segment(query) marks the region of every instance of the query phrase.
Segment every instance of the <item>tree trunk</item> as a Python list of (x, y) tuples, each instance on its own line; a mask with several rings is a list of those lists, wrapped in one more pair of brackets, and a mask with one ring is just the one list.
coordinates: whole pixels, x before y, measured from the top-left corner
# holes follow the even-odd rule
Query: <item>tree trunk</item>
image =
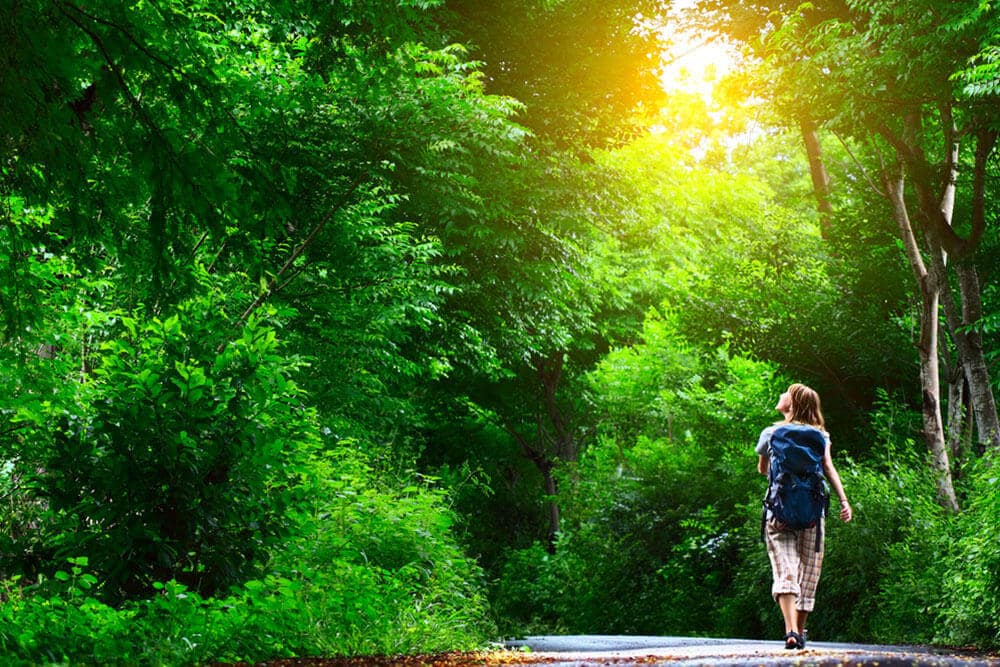
[(901, 175), (887, 176), (884, 180), (885, 192), (892, 205), (893, 215), (898, 227), (911, 268), (918, 284), (921, 298), (920, 333), (918, 344), (922, 398), (923, 429), (924, 437), (931, 455), (931, 465), (935, 473), (940, 504), (949, 511), (957, 512), (959, 508), (952, 481), (949, 456), (944, 437), (940, 397), (938, 346), (939, 286), (927, 269), (920, 252), (908, 215), (904, 198), (904, 182)]
[(953, 333), (965, 367), (971, 401), (981, 444), (987, 447), (1000, 448), (1000, 420), (990, 381), (988, 368), (984, 353), (981, 334), (973, 327), (982, 317), (981, 291), (976, 267), (970, 261), (961, 261), (954, 266), (959, 279), (959, 288), (962, 305), (962, 326)]
[[(923, 210), (920, 215), (925, 222), (925, 235), (931, 258), (931, 270), (940, 289), (949, 334), (958, 352), (959, 364), (965, 371), (974, 416), (981, 446), (1000, 448), (1000, 421), (991, 385), (980, 333), (972, 327), (982, 318), (981, 289), (975, 265), (967, 255), (960, 258), (953, 266), (958, 282), (959, 297), (961, 301), (960, 311), (956, 306), (947, 273), (947, 256), (942, 241), (941, 229), (934, 226), (934, 219), (950, 229), (953, 221), (958, 174), (959, 152), (958, 134), (949, 108), (945, 107), (942, 112), (946, 133), (945, 173), (942, 192), (937, 210)], [(985, 197), (984, 193), (986, 162), (996, 142), (996, 134), (988, 133), (978, 137), (973, 178), (974, 227), (984, 226), (980, 219), (984, 217)], [(914, 185), (923, 193), (918, 197), (923, 201), (931, 201), (931, 185), (926, 181), (920, 181)], [(978, 247), (978, 243), (968, 245), (967, 252), (972, 253)]]
[(815, 124), (809, 117), (803, 116), (800, 119), (800, 126), (807, 155), (819, 217), (821, 237), (828, 240), (833, 211), (830, 197), (830, 178), (823, 162), (819, 139)]
[(964, 370), (980, 442), (985, 447), (1000, 448), (1000, 421), (991, 385), (980, 333), (972, 327), (982, 316), (981, 291), (976, 268), (969, 260), (964, 259), (951, 265), (958, 278), (958, 290), (961, 308), (955, 302), (953, 292), (948, 278), (945, 253), (933, 236), (926, 234), (931, 263), (930, 270), (940, 290), (942, 304), (949, 335), (957, 350), (960, 365)]
[(949, 368), (945, 371), (948, 378), (948, 395), (946, 433), (947, 448), (949, 453), (952, 470), (953, 479), (960, 479), (963, 462), (963, 439), (965, 432), (965, 424), (969, 417), (965, 410), (965, 387), (966, 383), (964, 369), (959, 361), (954, 368)]
[(951, 288), (947, 281), (946, 267), (937, 259), (939, 255), (932, 247), (933, 270), (938, 283), (942, 288), (942, 302), (949, 334), (955, 345), (968, 385), (969, 396), (980, 444), (984, 448), (1000, 448), (1000, 421), (990, 381), (988, 366), (985, 357), (981, 334), (972, 327), (982, 316), (981, 293), (976, 267), (970, 262), (964, 260), (953, 265), (954, 270), (958, 277), (960, 308), (955, 304)]
[(576, 461), (578, 456), (577, 443), (571, 431), (569, 422), (558, 401), (558, 393), (565, 362), (565, 355), (559, 350), (544, 358), (540, 357), (534, 360), (535, 369), (542, 388), (546, 415), (549, 428), (543, 427), (543, 417), (538, 418), (538, 436), (540, 441), (545, 442), (547, 451), (552, 452), (550, 459), (553, 464), (547, 469), (542, 470), (545, 481), (549, 522), (548, 541), (549, 551), (554, 554), (556, 538), (560, 528), (560, 512), (557, 497), (557, 485), (553, 474), (554, 464), (559, 461)]
[(536, 466), (543, 478), (547, 523), (547, 547), (550, 554), (555, 552), (556, 539), (560, 529), (560, 510), (557, 497), (558, 487), (554, 472), (559, 463), (576, 461), (578, 456), (578, 443), (572, 431), (570, 422), (559, 403), (558, 394), (565, 362), (565, 354), (557, 351), (547, 356), (537, 356), (532, 359), (532, 366), (541, 389), (541, 410), (537, 412), (534, 437), (530, 439), (511, 424), (504, 422), (503, 427), (519, 445), (524, 455)]
[(554, 465), (548, 465), (541, 470), (544, 480), (544, 486), (546, 494), (546, 500), (548, 520), (549, 524), (547, 534), (547, 549), (549, 553), (554, 554), (555, 552), (556, 541), (560, 528), (560, 511), (557, 499), (557, 484), (553, 473)]
[(937, 478), (939, 501), (946, 509), (957, 513), (959, 507), (953, 485), (949, 455), (944, 440), (940, 399), (940, 391), (938, 361), (938, 291), (928, 275), (921, 282), (922, 307), (918, 348), (920, 360), (920, 374), (922, 393), (922, 410), (924, 426), (924, 436), (931, 454), (931, 464)]
[(534, 464), (542, 476), (545, 494), (546, 520), (548, 525), (546, 531), (546, 545), (549, 553), (555, 553), (556, 538), (560, 529), (560, 511), (557, 499), (558, 486), (553, 472), (558, 461), (534, 443), (530, 442), (514, 429), (505, 425), (505, 429), (520, 446), (523, 454)]

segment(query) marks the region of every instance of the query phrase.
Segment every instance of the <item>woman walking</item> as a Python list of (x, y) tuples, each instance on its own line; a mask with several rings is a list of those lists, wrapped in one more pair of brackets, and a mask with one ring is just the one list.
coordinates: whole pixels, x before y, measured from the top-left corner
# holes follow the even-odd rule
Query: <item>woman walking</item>
[[(756, 448), (759, 472), (769, 476), (769, 489), (762, 531), (772, 567), (773, 582), (772, 595), (781, 609), (785, 625), (785, 649), (804, 649), (806, 620), (813, 608), (823, 558), (825, 505), (820, 509), (818, 518), (804, 527), (790, 519), (781, 519), (794, 513), (794, 508), (781, 507), (776, 496), (789, 497), (795, 491), (777, 492), (775, 488), (791, 475), (778, 468), (786, 461), (795, 458), (796, 451), (786, 459), (787, 448), (784, 443), (792, 441), (791, 449), (799, 447), (808, 459), (808, 447), (797, 443), (815, 443), (817, 464), (821, 459), (822, 472), (839, 499), (841, 521), (850, 522), (853, 515), (839, 475), (832, 461), (830, 440), (822, 416), (818, 394), (804, 384), (793, 384), (781, 396), (775, 408), (784, 415), (783, 420), (763, 430)], [(781, 465), (772, 465), (772, 457)]]

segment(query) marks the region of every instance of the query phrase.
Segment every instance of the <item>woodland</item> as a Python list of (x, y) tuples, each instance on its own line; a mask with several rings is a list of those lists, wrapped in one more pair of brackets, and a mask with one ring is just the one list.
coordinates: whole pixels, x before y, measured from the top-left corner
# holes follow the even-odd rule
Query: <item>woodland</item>
[(0, 555), (0, 651), (6, 662), (173, 665), (481, 649), (504, 637), (546, 632), (778, 638), (781, 626), (759, 530), (763, 487), (753, 448), (787, 385), (800, 381), (818, 390), (855, 521), (829, 521), (823, 579), (809, 630), (814, 639), (1000, 647), (1000, 426), (996, 401), (1000, 371), (1000, 170), (1000, 9), (986, 0), (279, 0), (5, 0), (0, 5)]

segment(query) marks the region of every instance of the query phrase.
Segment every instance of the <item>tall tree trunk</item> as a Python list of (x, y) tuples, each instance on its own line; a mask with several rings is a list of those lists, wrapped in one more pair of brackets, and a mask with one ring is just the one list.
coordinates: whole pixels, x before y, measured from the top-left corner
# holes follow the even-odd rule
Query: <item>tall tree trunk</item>
[(546, 520), (547, 524), (546, 535), (547, 550), (551, 553), (555, 553), (555, 545), (560, 526), (560, 511), (557, 499), (558, 486), (555, 478), (554, 471), (558, 461), (538, 443), (530, 441), (515, 429), (504, 423), (504, 428), (520, 447), (524, 456), (532, 462), (542, 476), (545, 495)]
[[(538, 438), (546, 443), (546, 449), (554, 454), (551, 458), (554, 462), (569, 462), (576, 461), (578, 457), (578, 443), (571, 430), (570, 423), (557, 397), (565, 362), (564, 352), (556, 351), (547, 357), (534, 359), (535, 369), (543, 390), (543, 398), (548, 428), (543, 427), (543, 417), (538, 417)], [(549, 526), (548, 541), (550, 552), (554, 553), (556, 537), (560, 529), (560, 513), (557, 496), (557, 485), (551, 468), (543, 471), (548, 505)]]
[(947, 367), (945, 371), (948, 382), (948, 392), (946, 434), (946, 441), (951, 463), (953, 479), (960, 479), (963, 462), (963, 439), (965, 432), (965, 424), (970, 419), (965, 410), (966, 398), (965, 388), (966, 384), (964, 369), (959, 361), (952, 367)]
[[(1000, 418), (990, 382), (981, 336), (973, 327), (982, 316), (981, 288), (976, 267), (969, 256), (979, 244), (968, 246), (965, 255), (952, 265), (957, 278), (961, 309), (956, 305), (947, 272), (947, 254), (943, 247), (941, 230), (934, 227), (932, 219), (950, 227), (953, 220), (959, 157), (957, 134), (951, 121), (946, 124), (946, 167), (942, 192), (937, 210), (921, 211), (921, 217), (925, 222), (925, 235), (931, 260), (931, 270), (940, 289), (948, 332), (958, 352), (960, 365), (965, 371), (975, 420), (981, 445), (1000, 449)], [(988, 134), (978, 138), (973, 178), (973, 207), (979, 207), (976, 217), (983, 216), (986, 161), (996, 142), (996, 135)], [(918, 199), (928, 202), (931, 198), (929, 182), (922, 180), (914, 185), (924, 193)], [(943, 112), (943, 117), (950, 118), (950, 113)]]
[(960, 297), (962, 301), (962, 326), (955, 330), (954, 336), (960, 352), (963, 356), (971, 401), (981, 444), (993, 448), (1000, 448), (1000, 419), (990, 381), (988, 368), (983, 347), (981, 334), (973, 327), (982, 317), (981, 289), (976, 268), (972, 262), (963, 260), (954, 266), (959, 280)]
[(800, 127), (807, 155), (819, 217), (821, 237), (828, 240), (832, 221), (833, 211), (830, 194), (831, 194), (830, 179), (822, 159), (822, 155), (816, 126), (813, 120), (806, 116), (800, 116)]
[(557, 500), (557, 483), (553, 473), (554, 465), (550, 464), (542, 470), (546, 495), (546, 500), (548, 520), (547, 543), (547, 550), (551, 553), (555, 553), (556, 540), (560, 529), (560, 509)]
[(983, 347), (981, 334), (972, 327), (982, 316), (981, 291), (975, 266), (965, 260), (952, 265), (958, 278), (961, 307), (954, 303), (954, 297), (947, 279), (946, 268), (932, 256), (933, 268), (942, 290), (942, 299), (948, 331), (958, 353), (960, 365), (965, 373), (973, 417), (976, 425), (979, 441), (982, 447), (1000, 448), (1000, 420), (990, 381), (989, 372)]
[(535, 435), (530, 439), (509, 423), (502, 424), (504, 428), (519, 445), (524, 455), (536, 466), (543, 478), (547, 523), (547, 549), (553, 554), (561, 520), (557, 494), (559, 489), (554, 471), (560, 462), (575, 461), (578, 457), (578, 443), (571, 429), (570, 422), (558, 401), (558, 393), (565, 361), (564, 353), (556, 351), (547, 356), (538, 356), (532, 359), (532, 366), (541, 389), (542, 410), (536, 414)]
[[(931, 456), (931, 461), (936, 477), (940, 505), (956, 513), (959, 509), (953, 483), (948, 448), (945, 439), (941, 408), (938, 349), (940, 287), (948, 284), (938, 280), (927, 270), (911, 225), (904, 197), (904, 183), (901, 164), (899, 174), (883, 176), (884, 195), (889, 199), (909, 263), (916, 279), (921, 297), (920, 333), (918, 345), (922, 394), (923, 434)], [(827, 238), (832, 215), (832, 205), (830, 201), (830, 180), (823, 161), (815, 124), (805, 115), (799, 121), (808, 157), (823, 237)], [(957, 162), (957, 144), (949, 134), (947, 150), (952, 158), (947, 176), (948, 186), (944, 188), (941, 205), (948, 210), (949, 218), (954, 205), (954, 179)], [(896, 137), (886, 135), (901, 154), (908, 147)], [(934, 259), (944, 273), (944, 255), (940, 251)], [(911, 135), (915, 137), (915, 125), (908, 118), (907, 125)]]
[(921, 297), (920, 332), (918, 347), (922, 396), (923, 432), (931, 457), (931, 464), (935, 473), (940, 504), (949, 511), (957, 512), (959, 508), (953, 485), (948, 451), (945, 443), (941, 409), (938, 350), (939, 285), (927, 270), (911, 225), (904, 198), (904, 181), (901, 174), (884, 178), (885, 193), (892, 205), (893, 215), (898, 227), (911, 268), (918, 284)]

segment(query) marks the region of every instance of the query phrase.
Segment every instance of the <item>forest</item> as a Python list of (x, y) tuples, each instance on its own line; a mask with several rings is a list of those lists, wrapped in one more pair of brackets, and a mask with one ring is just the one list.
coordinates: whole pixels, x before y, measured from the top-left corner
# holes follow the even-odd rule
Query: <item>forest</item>
[(9, 663), (186, 665), (309, 656), (344, 656), (470, 650), (530, 632), (777, 638), (780, 624), (759, 527), (764, 486), (753, 448), (790, 382), (817, 389), (855, 520), (827, 523), (828, 548), (810, 635), (819, 640), (1000, 647), (1000, 427), (996, 399), (1000, 384), (1000, 8), (982, 0), (4, 0), (0, 10), (0, 418), (0, 651)]

